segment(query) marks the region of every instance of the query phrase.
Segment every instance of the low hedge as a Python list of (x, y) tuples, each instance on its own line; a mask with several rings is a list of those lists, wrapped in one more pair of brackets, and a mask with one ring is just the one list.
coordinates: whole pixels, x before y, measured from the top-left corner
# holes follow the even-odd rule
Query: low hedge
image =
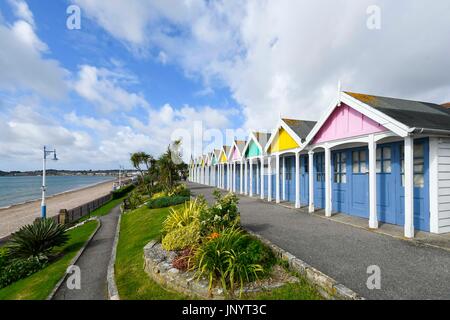
[(129, 184), (131, 185), (128, 185), (112, 192), (112, 198), (113, 200), (121, 198), (127, 194), (127, 193), (132, 191), (135, 187), (135, 185), (133, 184)]
[(36, 257), (31, 257), (27, 259), (15, 259), (9, 262), (3, 262), (0, 268), (0, 289), (5, 287), (19, 280), (27, 277), (46, 267), (48, 264), (48, 260), (41, 260)]
[(190, 197), (182, 196), (171, 196), (173, 197), (167, 196), (163, 196), (165, 197), (160, 197), (155, 199), (151, 199), (151, 200), (147, 202), (147, 206), (149, 209), (153, 209), (169, 207), (171, 206), (178, 205), (190, 200)]

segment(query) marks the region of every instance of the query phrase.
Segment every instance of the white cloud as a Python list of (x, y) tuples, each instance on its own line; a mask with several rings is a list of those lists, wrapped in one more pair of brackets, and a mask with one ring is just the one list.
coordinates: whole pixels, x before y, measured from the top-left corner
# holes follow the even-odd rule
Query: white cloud
[(65, 115), (60, 119), (55, 115), (50, 114), (46, 109), (38, 105), (18, 105), (7, 112), (0, 113), (0, 137), (0, 170), (32, 170), (37, 169), (41, 166), (42, 146), (46, 145), (52, 148), (56, 148), (60, 162), (48, 164), (52, 167), (61, 168), (87, 169), (94, 168), (100, 169), (115, 168), (120, 164), (129, 165), (129, 153), (143, 150), (154, 153), (155, 142), (152, 137), (126, 125), (114, 125), (108, 120), (76, 115), (76, 111)]
[(164, 51), (160, 51), (158, 55), (158, 61), (164, 65), (167, 64), (168, 60), (168, 56)]
[(9, 3), (13, 9), (14, 13), (16, 17), (25, 21), (31, 25), (34, 26), (35, 24), (33, 14), (29, 8), (26, 2), (22, 0), (8, 0)]
[(145, 30), (148, 20), (152, 14), (146, 1), (136, 0), (129, 0), (126, 3), (120, 0), (111, 0), (106, 3), (103, 1), (76, 0), (75, 3), (81, 6), (84, 12), (91, 16), (109, 32), (115, 35), (118, 39), (126, 41), (134, 45), (141, 45), (146, 41)]
[[(172, 139), (177, 139), (181, 136), (183, 139), (185, 153), (185, 157), (189, 156), (191, 152), (196, 153), (203, 152), (207, 147), (208, 142), (217, 147), (224, 144), (227, 138), (219, 132), (233, 127), (233, 119), (238, 115), (239, 111), (235, 109), (217, 109), (209, 106), (197, 107), (196, 108), (187, 105), (177, 109), (167, 104), (156, 110), (150, 110), (148, 114), (148, 120), (144, 121), (130, 116), (128, 120), (132, 128), (137, 131), (142, 133), (151, 138), (151, 148), (152, 152), (158, 154), (164, 152)], [(195, 132), (197, 126), (203, 130), (203, 137), (201, 131), (199, 134)], [(217, 134), (213, 137), (207, 136), (208, 132)]]
[[(40, 165), (42, 146), (46, 145), (57, 149), (60, 161), (52, 166), (58, 168), (78, 168), (82, 169), (99, 168), (115, 168), (120, 164), (129, 165), (129, 155), (134, 152), (145, 151), (157, 157), (165, 151), (172, 138), (179, 138), (176, 134), (183, 133), (186, 159), (192, 149), (194, 140), (193, 123), (201, 124), (204, 130), (229, 128), (238, 111), (233, 109), (225, 110), (219, 110), (209, 106), (199, 107), (183, 106), (177, 110), (168, 104), (156, 109), (148, 109), (148, 114), (137, 118), (124, 115), (124, 120), (116, 117), (117, 124), (110, 120), (99, 117), (81, 115), (75, 110), (65, 114), (55, 114), (49, 108), (41, 106), (37, 101), (24, 104), (20, 104), (9, 110), (0, 111), (0, 123), (4, 123), (0, 128), (0, 166), (2, 170), (16, 170), (37, 169)], [(206, 145), (194, 145), (198, 149)]]
[(21, 19), (17, 20), (10, 27), (0, 20), (0, 48), (2, 48), (0, 54), (0, 89), (5, 89), (11, 91), (22, 90), (34, 92), (50, 98), (60, 98), (65, 95), (67, 88), (65, 82), (65, 78), (69, 73), (62, 68), (56, 60), (43, 58), (43, 54), (48, 51), (47, 45), (41, 41), (35, 32), (31, 13), (25, 3), (21, 1), (12, 1), (17, 7), (16, 13)]
[(238, 112), (236, 109), (220, 110), (207, 106), (200, 107), (184, 106), (178, 109), (166, 104), (157, 109), (148, 109), (147, 115), (143, 114), (140, 118), (125, 115), (125, 123), (115, 124), (108, 120), (78, 115), (74, 110), (63, 117), (66, 122), (80, 130), (88, 129), (93, 132), (95, 143), (88, 150), (77, 152), (78, 157), (87, 163), (101, 164), (103, 166), (110, 166), (118, 163), (129, 164), (129, 154), (139, 151), (145, 151), (157, 157), (166, 150), (172, 138), (179, 138), (176, 134), (181, 132), (184, 134), (186, 155), (192, 150), (192, 144), (194, 136), (193, 128), (195, 123), (201, 124), (204, 130), (215, 129), (224, 129), (232, 126), (232, 120)]
[[(207, 106), (201, 107), (184, 106), (177, 108), (167, 104), (157, 109), (151, 107), (142, 94), (131, 89), (139, 82), (134, 75), (127, 74), (122, 61), (112, 60), (114, 71), (86, 64), (80, 67), (71, 88), (102, 112), (119, 114), (120, 120), (82, 115), (78, 109), (61, 117), (61, 122), (44, 120), (35, 109), (18, 105), (10, 115), (0, 115), (1, 122), (6, 124), (0, 128), (0, 153), (26, 154), (41, 143), (53, 143), (61, 146), (64, 157), (68, 161), (104, 166), (114, 163), (127, 161), (128, 153), (143, 150), (156, 155), (164, 150), (174, 132), (182, 128), (192, 133), (193, 123), (201, 122), (205, 129), (223, 129), (235, 126), (235, 118), (244, 116), (244, 126), (259, 129), (270, 129), (280, 115), (297, 118), (317, 119), (336, 93), (338, 79), (342, 80), (344, 89), (379, 94), (439, 102), (450, 101), (450, 46), (448, 42), (450, 23), (443, 13), (450, 10), (450, 2), (438, 0), (429, 5), (419, 0), (402, 1), (368, 0), (266, 1), (250, 0), (246, 2), (186, 0), (132, 0), (126, 1), (74, 0), (84, 13), (132, 50), (156, 53), (156, 61), (180, 65), (187, 75), (201, 76), (205, 85), (198, 95), (212, 94), (217, 86), (226, 86), (244, 110), (240, 111)], [(46, 59), (49, 49), (38, 36), (32, 13), (23, 4), (14, 11), (18, 19), (10, 25), (0, 19), (0, 89), (26, 88), (50, 97), (60, 96), (66, 90), (63, 79), (66, 73), (54, 60)], [(377, 4), (381, 6), (382, 28), (378, 32), (366, 29), (367, 6)], [(120, 111), (128, 112), (137, 108), (146, 110), (140, 117), (123, 115)]]
[(29, 23), (20, 19), (19, 21), (15, 22), (11, 29), (15, 36), (18, 41), (20, 41), (25, 45), (32, 48), (37, 51), (44, 52), (48, 50), (47, 45), (40, 40), (37, 36)]
[[(98, 17), (107, 14), (91, 4), (103, 2), (99, 0), (89, 0), (88, 11), (106, 30), (119, 39), (132, 45), (154, 46), (168, 55), (172, 61), (182, 66), (187, 74), (201, 74), (206, 86), (225, 85), (230, 88), (235, 99), (243, 106), (247, 127), (270, 128), (275, 122), (278, 115), (316, 120), (335, 95), (338, 80), (342, 81), (343, 89), (385, 95), (440, 102), (450, 100), (450, 66), (448, 36), (450, 32), (450, 24), (443, 12), (450, 11), (450, 4), (447, 0), (435, 1), (431, 4), (418, 0), (407, 1), (368, 0), (308, 1), (248, 1), (244, 4), (230, 1), (184, 1), (175, 5), (169, 1), (137, 1), (148, 11), (142, 12), (124, 10), (117, 1), (106, 10), (114, 18), (109, 21), (120, 21), (113, 27)], [(366, 29), (367, 7), (375, 4), (381, 6), (382, 30), (374, 31)], [(128, 21), (139, 21), (128, 26)], [(85, 5), (87, 0), (76, 1)]]
[[(150, 105), (141, 94), (131, 93), (121, 87), (120, 84), (124, 79), (122, 75), (109, 71), (109, 70), (88, 65), (82, 65), (78, 73), (78, 77), (73, 86), (74, 90), (81, 96), (98, 107), (100, 111), (106, 113), (114, 111), (130, 111), (136, 107), (147, 107)], [(127, 77), (124, 81), (127, 82)]]
[[(57, 148), (61, 155), (68, 159), (74, 150), (81, 151), (87, 150), (93, 146), (93, 142), (90, 136), (85, 132), (67, 129), (50, 116), (43, 117), (45, 110), (37, 106), (25, 105), (18, 105), (8, 112), (0, 114), (0, 121), (3, 125), (0, 128), (0, 158), (7, 163), (2, 164), (3, 169), (7, 166), (10, 167), (5, 169), (13, 170), (20, 166), (35, 168), (39, 166), (39, 159), (41, 159), (41, 146), (48, 145)], [(14, 159), (14, 163), (7, 160), (10, 158)]]
[(94, 130), (98, 133), (107, 135), (114, 129), (113, 126), (109, 120), (105, 119), (90, 117), (80, 116), (74, 111), (65, 115), (64, 118), (67, 122), (73, 125), (80, 126)]

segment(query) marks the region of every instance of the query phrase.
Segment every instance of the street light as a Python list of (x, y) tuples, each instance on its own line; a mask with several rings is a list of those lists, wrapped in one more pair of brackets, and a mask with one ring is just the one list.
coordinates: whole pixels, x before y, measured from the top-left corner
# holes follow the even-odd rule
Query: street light
[(46, 187), (46, 164), (47, 156), (51, 154), (53, 154), (53, 159), (51, 160), (57, 161), (58, 159), (56, 155), (56, 150), (50, 151), (46, 149), (46, 146), (44, 146), (43, 163), (42, 188), (41, 186), (42, 192), (41, 213), (42, 220), (46, 218), (46, 205), (45, 201)]
[(121, 187), (121, 172), (124, 168), (124, 166), (120, 165), (119, 166), (119, 190)]

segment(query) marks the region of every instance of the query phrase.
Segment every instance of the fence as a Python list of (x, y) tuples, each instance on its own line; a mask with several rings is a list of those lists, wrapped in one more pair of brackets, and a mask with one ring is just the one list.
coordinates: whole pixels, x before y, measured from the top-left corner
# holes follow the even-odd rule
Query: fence
[[(75, 208), (67, 210), (68, 209), (61, 209), (59, 214), (55, 216), (49, 217), (59, 223), (64, 224), (68, 224), (72, 223), (89, 214), (93, 211), (97, 209), (112, 199), (112, 193), (111, 193), (99, 198)], [(12, 219), (7, 220), (0, 222), (0, 244), (4, 243), (9, 238), (12, 233), (17, 231), (21, 227), (34, 221), (39, 218), (37, 214), (31, 214), (20, 218), (16, 217)]]
[(52, 217), (55, 221), (61, 224), (69, 224), (76, 221), (102, 206), (109, 201), (112, 200), (112, 193), (109, 194), (82, 205), (73, 209), (61, 209), (59, 215)]

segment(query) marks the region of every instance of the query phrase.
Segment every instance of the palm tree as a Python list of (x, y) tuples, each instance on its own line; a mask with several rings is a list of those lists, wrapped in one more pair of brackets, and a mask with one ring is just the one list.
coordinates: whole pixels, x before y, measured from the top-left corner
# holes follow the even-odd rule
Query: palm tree
[(162, 184), (166, 190), (171, 190), (175, 185), (175, 183), (181, 179), (181, 172), (183, 163), (180, 154), (179, 150), (181, 146), (182, 140), (175, 140), (167, 149), (167, 150), (158, 160), (159, 173), (160, 177), (159, 177)]
[(147, 169), (147, 175), (149, 179), (149, 181), (152, 187), (154, 186), (154, 182), (158, 179), (158, 170), (157, 161), (153, 156), (149, 155), (145, 162), (145, 165)]
[(139, 171), (141, 178), (141, 183), (144, 184), (148, 192), (150, 191), (148, 187), (145, 183), (145, 175), (144, 171), (141, 166), (145, 165), (147, 169), (147, 173), (149, 170), (149, 165), (150, 159), (154, 158), (150, 155), (144, 152), (137, 152), (132, 154), (131, 155), (130, 160), (134, 168)]

